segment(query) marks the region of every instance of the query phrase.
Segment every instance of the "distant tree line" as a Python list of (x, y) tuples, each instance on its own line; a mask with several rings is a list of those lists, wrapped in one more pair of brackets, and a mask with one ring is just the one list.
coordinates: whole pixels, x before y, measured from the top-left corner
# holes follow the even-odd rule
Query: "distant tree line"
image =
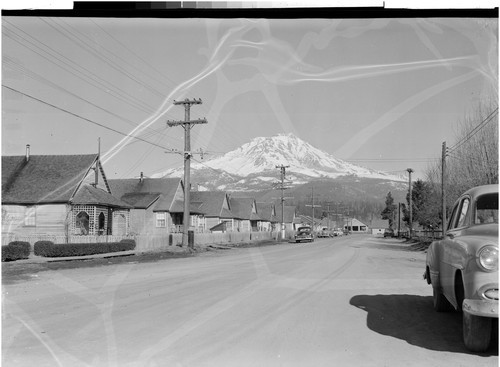
[[(465, 191), (476, 186), (488, 184), (498, 184), (498, 107), (495, 102), (488, 103), (482, 102), (474, 111), (458, 123), (458, 131), (455, 140), (452, 144), (447, 144), (445, 179), (447, 218), (456, 199)], [(436, 229), (442, 226), (442, 195), (441, 191), (442, 177), (442, 164), (441, 159), (436, 159), (436, 163), (429, 166), (426, 172), (426, 180), (417, 180), (412, 183), (412, 217), (413, 223), (417, 223), (426, 229)], [(394, 205), (390, 191), (386, 198), (385, 207), (380, 214), (383, 219), (388, 219), (390, 225), (394, 223), (395, 213), (399, 209)], [(405, 223), (409, 224), (409, 192), (402, 210), (403, 214), (402, 219)]]

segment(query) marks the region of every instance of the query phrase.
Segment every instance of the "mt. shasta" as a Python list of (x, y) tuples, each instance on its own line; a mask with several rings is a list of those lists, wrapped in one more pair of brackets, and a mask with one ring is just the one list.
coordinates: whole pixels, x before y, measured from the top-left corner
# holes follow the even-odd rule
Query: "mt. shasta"
[[(286, 165), (287, 178), (293, 181), (291, 185), (303, 184), (313, 180), (326, 179), (334, 179), (344, 176), (351, 176), (400, 182), (406, 180), (401, 177), (362, 167), (337, 159), (305, 142), (292, 134), (282, 134), (271, 137), (258, 137), (238, 148), (219, 157), (214, 158), (202, 163), (191, 162), (191, 182), (213, 190), (239, 191), (244, 190), (258, 190), (269, 188), (279, 177), (277, 166)], [(183, 177), (183, 167), (172, 169), (153, 175), (153, 177)]]

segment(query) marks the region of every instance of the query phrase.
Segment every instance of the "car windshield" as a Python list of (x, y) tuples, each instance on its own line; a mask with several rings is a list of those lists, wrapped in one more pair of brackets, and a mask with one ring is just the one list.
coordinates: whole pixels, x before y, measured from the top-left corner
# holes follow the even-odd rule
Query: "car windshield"
[(480, 196), (477, 200), (476, 205), (476, 209), (475, 224), (494, 223), (498, 223), (498, 193), (491, 193)]
[(308, 227), (302, 227), (297, 230), (302, 233), (305, 232), (309, 232), (312, 230)]

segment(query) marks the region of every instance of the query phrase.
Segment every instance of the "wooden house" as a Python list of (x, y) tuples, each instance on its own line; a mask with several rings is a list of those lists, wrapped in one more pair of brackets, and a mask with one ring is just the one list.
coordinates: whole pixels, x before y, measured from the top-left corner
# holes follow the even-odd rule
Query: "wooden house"
[(231, 211), (230, 201), (228, 195), (222, 191), (192, 191), (190, 194), (190, 204), (192, 209), (197, 211), (201, 217), (203, 217), (205, 221), (205, 230), (215, 232), (231, 232), (236, 230), (236, 224), (233, 213)]
[(2, 235), (10, 238), (14, 236), (30, 236), (35, 240), (48, 235), (63, 236), (68, 240), (70, 236), (87, 235), (93, 236), (104, 235), (127, 235), (129, 227), (129, 209), (128, 205), (112, 195), (102, 166), (98, 154), (78, 155), (29, 155), (29, 145), (25, 156), (2, 156)]
[(141, 178), (123, 179), (113, 179), (108, 181), (113, 194), (126, 203), (130, 205), (130, 227), (132, 233), (140, 235), (157, 235), (182, 232), (184, 199), (183, 183), (181, 179), (177, 178), (146, 178), (141, 174)]
[(276, 229), (280, 231), (282, 220), (285, 226), (285, 230), (291, 232), (295, 231), (295, 227), (294, 223), (296, 222), (296, 206), (283, 206), (284, 212), (281, 205), (276, 205), (275, 209), (276, 213), (277, 226)]
[(276, 211), (274, 203), (258, 202), (256, 203), (257, 211), (259, 215), (260, 219), (258, 223), (259, 231), (275, 231), (277, 222)]
[(257, 205), (255, 199), (251, 198), (238, 197), (236, 198), (230, 197), (230, 208), (235, 220), (235, 230), (242, 232), (254, 232), (259, 231), (258, 223), (261, 219), (257, 211)]

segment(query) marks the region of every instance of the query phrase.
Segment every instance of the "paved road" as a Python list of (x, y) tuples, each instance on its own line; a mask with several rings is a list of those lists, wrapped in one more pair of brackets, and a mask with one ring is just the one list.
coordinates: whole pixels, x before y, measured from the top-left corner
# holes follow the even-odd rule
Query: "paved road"
[(498, 366), (498, 346), (481, 355), (467, 353), (461, 342), (461, 318), (457, 313), (439, 314), (432, 310), (431, 289), (422, 278), (425, 254), (410, 250), (399, 240), (354, 235), (341, 238), (323, 239), (310, 244), (287, 244), (265, 247), (229, 250), (190, 258), (165, 260), (149, 263), (125, 263), (98, 267), (39, 272), (26, 280), (4, 283), (2, 318), (2, 366), (8, 366), (347, 366)]

